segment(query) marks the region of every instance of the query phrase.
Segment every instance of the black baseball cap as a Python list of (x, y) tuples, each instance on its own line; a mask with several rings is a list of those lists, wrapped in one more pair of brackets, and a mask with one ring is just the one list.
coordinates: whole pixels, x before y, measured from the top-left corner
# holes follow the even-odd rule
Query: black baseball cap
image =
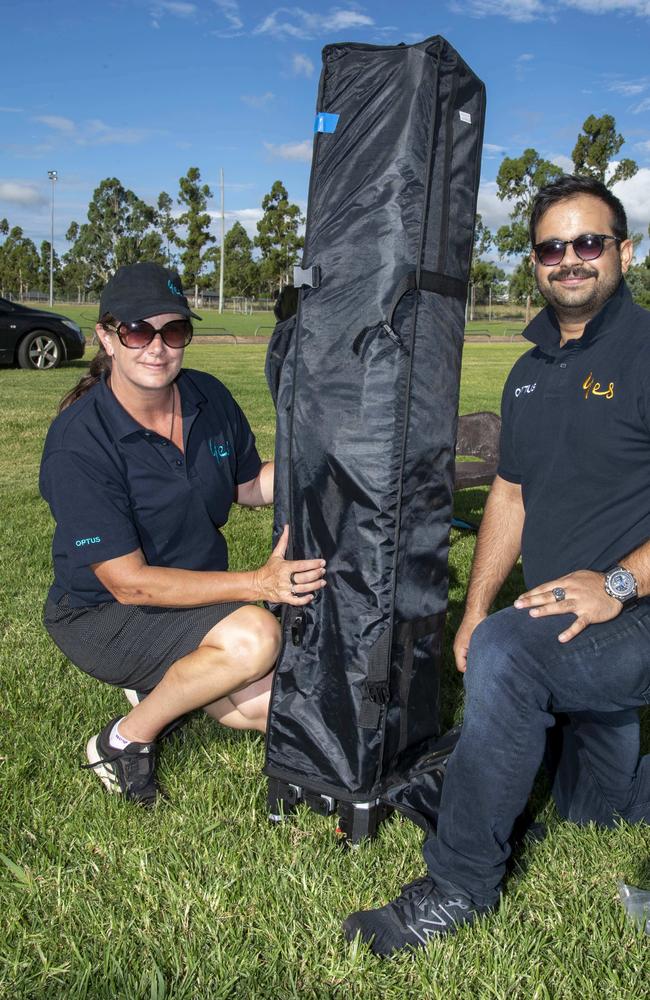
[(187, 318), (202, 319), (190, 309), (178, 273), (153, 262), (141, 262), (120, 267), (110, 279), (100, 297), (99, 320), (108, 313), (121, 322), (128, 323), (167, 313), (176, 313)]

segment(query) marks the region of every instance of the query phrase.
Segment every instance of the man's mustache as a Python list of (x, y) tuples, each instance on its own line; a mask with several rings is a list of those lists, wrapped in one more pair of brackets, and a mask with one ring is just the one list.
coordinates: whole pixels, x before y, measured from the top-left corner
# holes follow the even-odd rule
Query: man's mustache
[(598, 272), (594, 269), (591, 269), (579, 266), (575, 266), (567, 268), (562, 268), (549, 275), (549, 281), (555, 281), (562, 280), (573, 277), (584, 278), (588, 278), (597, 277)]

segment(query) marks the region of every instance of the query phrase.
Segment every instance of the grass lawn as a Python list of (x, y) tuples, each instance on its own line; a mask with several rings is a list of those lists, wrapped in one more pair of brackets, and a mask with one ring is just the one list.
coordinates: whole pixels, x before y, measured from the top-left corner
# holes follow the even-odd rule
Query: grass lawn
[[(51, 521), (36, 484), (43, 437), (60, 398), (84, 369), (82, 362), (48, 373), (1, 369), (0, 486), (0, 624), (0, 702), (3, 715), (0, 744), (0, 997), (149, 1000), (334, 998), (544, 1000), (646, 997), (649, 979), (648, 938), (627, 924), (616, 898), (616, 877), (638, 884), (650, 881), (649, 828), (579, 829), (560, 823), (541, 786), (535, 801), (549, 832), (544, 842), (522, 853), (498, 914), (416, 955), (383, 961), (344, 943), (338, 925), (351, 909), (383, 903), (423, 870), (418, 828), (393, 817), (374, 842), (349, 852), (334, 840), (334, 821), (303, 810), (279, 830), (266, 824), (263, 738), (230, 732), (199, 716), (187, 727), (184, 739), (162, 748), (161, 777), (171, 797), (151, 814), (105, 794), (96, 778), (81, 769), (87, 737), (127, 706), (120, 692), (81, 675), (55, 648), (41, 626), (41, 608), (50, 579)], [(275, 415), (263, 380), (263, 347), (199, 345), (188, 348), (186, 364), (217, 373), (245, 406), (265, 457), (272, 454)], [(466, 346), (462, 387), (462, 412), (498, 408), (501, 385), (521, 346), (485, 343)], [(451, 724), (462, 712), (462, 685), (451, 663), (450, 638), (460, 619), (474, 538), (452, 533), (450, 606), (444, 670), (444, 724)], [(271, 512), (234, 511), (228, 530), (234, 570), (262, 563), (269, 551)], [(485, 492), (470, 489), (457, 496), (457, 514), (479, 519)], [(522, 578), (516, 570), (501, 599), (504, 604), (520, 591)]]
[[(194, 324), (194, 336), (198, 341), (202, 336), (219, 335), (250, 336), (254, 335), (269, 336), (272, 331), (275, 321), (273, 313), (269, 311), (261, 311), (248, 315), (226, 311), (220, 315), (216, 309), (200, 309), (196, 311), (203, 319)], [(466, 331), (467, 336), (489, 334), (491, 338), (500, 337), (516, 338), (525, 325), (523, 319), (503, 318), (496, 318), (491, 321), (477, 320), (467, 324)], [(61, 313), (79, 324), (88, 340), (92, 339), (98, 314), (98, 304), (75, 305), (70, 303), (53, 306), (53, 311)], [(38, 303), (37, 308), (50, 308)]]
[[(275, 323), (274, 315), (271, 311), (257, 312), (247, 315), (241, 313), (225, 312), (220, 315), (216, 309), (197, 309), (197, 315), (201, 316), (201, 322), (194, 322), (194, 335), (196, 340), (202, 336), (219, 335), (251, 336), (257, 333), (263, 336), (269, 336)], [(98, 316), (98, 305), (94, 303), (80, 305), (68, 304), (55, 305), (52, 310), (78, 322), (88, 341), (93, 337)], [(49, 309), (49, 307), (39, 304), (37, 308)]]

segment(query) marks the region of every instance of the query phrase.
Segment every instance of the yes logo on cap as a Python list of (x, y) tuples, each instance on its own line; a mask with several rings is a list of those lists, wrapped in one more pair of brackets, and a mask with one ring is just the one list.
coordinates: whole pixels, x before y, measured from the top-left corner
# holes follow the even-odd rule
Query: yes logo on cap
[(171, 279), (168, 279), (167, 285), (169, 290), (176, 296), (183, 297), (183, 293), (175, 286)]

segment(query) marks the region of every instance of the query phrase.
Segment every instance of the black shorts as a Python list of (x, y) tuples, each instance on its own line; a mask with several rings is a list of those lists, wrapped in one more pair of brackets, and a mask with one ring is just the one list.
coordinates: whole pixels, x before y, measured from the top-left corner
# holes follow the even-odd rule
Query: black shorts
[(123, 605), (115, 601), (79, 608), (70, 606), (68, 596), (64, 595), (57, 604), (48, 598), (45, 606), (44, 623), (49, 635), (69, 660), (82, 670), (98, 679), (120, 687), (133, 688), (144, 693), (151, 691), (159, 682), (173, 663), (196, 649), (209, 631), (217, 624), (245, 604), (241, 602), (227, 602), (200, 607), (180, 608), (164, 608)]

